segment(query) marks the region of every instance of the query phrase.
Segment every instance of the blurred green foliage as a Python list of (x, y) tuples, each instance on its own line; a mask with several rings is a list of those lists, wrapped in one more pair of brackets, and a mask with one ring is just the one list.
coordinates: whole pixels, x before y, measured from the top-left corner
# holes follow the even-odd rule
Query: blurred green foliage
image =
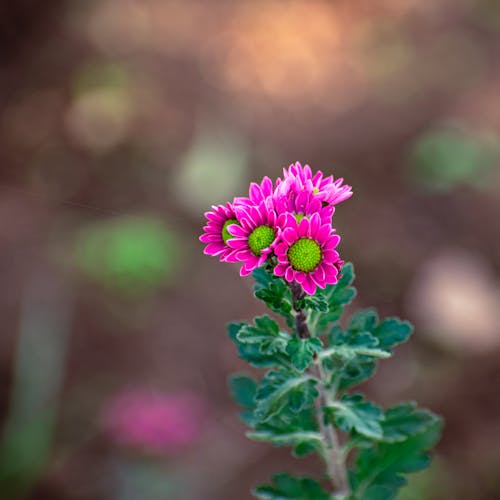
[(484, 186), (494, 163), (498, 158), (498, 138), (488, 135), (480, 135), (461, 127), (444, 127), (444, 128), (428, 131), (418, 138), (411, 150), (410, 157), (413, 174), (424, 187), (432, 190), (447, 191), (464, 184), (479, 187)]
[(177, 269), (180, 261), (180, 255), (175, 235), (166, 229), (159, 219), (145, 217), (131, 216), (92, 224), (81, 232), (77, 240), (75, 256), (77, 266), (89, 277), (117, 293), (132, 296), (144, 294), (155, 289), (170, 278)]

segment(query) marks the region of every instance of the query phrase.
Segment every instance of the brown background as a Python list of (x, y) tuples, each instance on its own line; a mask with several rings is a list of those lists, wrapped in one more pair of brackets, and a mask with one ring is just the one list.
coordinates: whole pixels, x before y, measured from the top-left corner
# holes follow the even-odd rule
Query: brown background
[[(431, 470), (415, 478), (401, 499), (499, 499), (500, 365), (499, 275), (500, 271), (500, 91), (500, 10), (495, 0), (263, 1), (252, 2), (136, 0), (72, 1), (68, 0), (22, 1), (0, 3), (0, 226), (1, 409), (5, 433), (0, 453), (0, 498), (85, 500), (132, 499), (246, 500), (251, 486), (267, 480), (277, 470), (318, 473), (322, 467), (315, 459), (291, 460), (288, 451), (248, 441), (226, 387), (227, 374), (244, 368), (223, 331), (228, 320), (247, 319), (263, 310), (250, 294), (250, 281), (239, 279), (237, 268), (204, 256), (198, 238), (208, 206), (245, 193), (249, 180), (279, 176), (282, 168), (297, 160), (347, 180), (356, 194), (335, 211), (343, 258), (356, 264), (359, 307), (376, 306), (382, 315), (406, 316), (417, 326), (415, 335), (364, 389), (382, 405), (413, 398), (444, 416), (447, 424)], [(203, 436), (184, 451), (159, 458), (112, 444), (99, 428), (99, 414), (113, 394), (130, 386), (175, 393), (189, 390), (207, 402)], [(115, 254), (106, 262), (106, 234), (124, 227), (126, 243), (142, 237), (130, 229), (130, 220), (168, 238), (168, 251), (151, 264), (149, 249), (121, 265)], [(85, 241), (97, 237), (97, 253), (84, 254)], [(164, 481), (178, 485), (178, 492), (167, 491)]]

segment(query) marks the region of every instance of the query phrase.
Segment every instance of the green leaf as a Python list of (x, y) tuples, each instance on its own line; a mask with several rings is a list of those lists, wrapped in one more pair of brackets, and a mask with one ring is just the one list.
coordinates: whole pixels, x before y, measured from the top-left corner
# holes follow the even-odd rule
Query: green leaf
[(376, 367), (376, 358), (364, 355), (360, 355), (349, 361), (339, 372), (337, 376), (338, 382), (338, 390), (345, 390), (345, 389), (358, 384), (370, 378), (374, 374)]
[(263, 500), (329, 500), (330, 496), (328, 492), (324, 490), (318, 482), (309, 478), (295, 478), (285, 473), (273, 475), (272, 484), (258, 487), (253, 492), (256, 497)]
[(253, 409), (255, 406), (254, 398), (257, 390), (257, 384), (251, 377), (241, 374), (234, 374), (229, 377), (229, 385), (231, 394), (237, 403), (245, 409)]
[(256, 393), (257, 385), (255, 381), (252, 378), (242, 374), (241, 375), (233, 375), (228, 379), (231, 394), (238, 404), (244, 408), (244, 411), (240, 413), (240, 419), (248, 425), (252, 426), (254, 421), (253, 414), (253, 410), (255, 406), (254, 398)]
[(352, 333), (363, 332), (372, 332), (374, 329), (378, 321), (378, 317), (376, 311), (370, 307), (369, 309), (361, 310), (359, 311), (351, 317), (347, 330), (347, 331)]
[(317, 447), (311, 444), (312, 443), (307, 443), (303, 442), (305, 443), (300, 443), (296, 445), (293, 451), (293, 456), (297, 457), (298, 458), (305, 456), (316, 451)]
[(293, 327), (292, 302), (291, 292), (285, 281), (281, 278), (274, 275), (272, 270), (267, 269), (264, 265), (254, 270), (252, 274), (256, 282), (254, 288), (256, 298), (263, 301), (272, 311), (281, 315), (285, 318), (289, 327)]
[(413, 401), (408, 403), (402, 403), (386, 410), (382, 424), (384, 441), (389, 442), (395, 442), (402, 441), (414, 434), (421, 433), (434, 424), (435, 420), (435, 415), (427, 410), (423, 409), (417, 409)]
[(299, 338), (292, 337), (288, 342), (286, 348), (286, 352), (290, 355), (292, 364), (298, 371), (302, 372), (312, 363), (315, 354), (320, 352), (322, 349), (322, 343), (320, 339), (316, 338), (299, 339)]
[(265, 422), (278, 413), (285, 407), (289, 407), (292, 411), (297, 412), (312, 406), (318, 393), (315, 387), (317, 382), (311, 375), (303, 375), (299, 376), (288, 370), (283, 369), (275, 371), (271, 371), (266, 374), (261, 384), (258, 388), (255, 398), (256, 406), (254, 413), (255, 417), (261, 422)]
[(358, 383), (370, 377), (373, 373), (376, 367), (375, 360), (387, 358), (391, 355), (389, 351), (380, 348), (378, 340), (368, 332), (348, 331), (344, 334), (338, 326), (334, 326), (329, 336), (332, 346), (319, 353), (319, 357), (322, 361), (324, 365), (329, 365), (334, 372), (335, 385), (341, 390)]
[(239, 323), (232, 323), (228, 324), (228, 334), (230, 338), (235, 344), (238, 350), (239, 357), (254, 366), (259, 368), (263, 368), (275, 366), (289, 366), (289, 361), (286, 355), (278, 353), (274, 354), (262, 354), (259, 344), (244, 343), (238, 340), (237, 336), (241, 329), (246, 326), (252, 326), (240, 321)]
[(383, 438), (383, 433), (381, 421), (384, 417), (382, 410), (377, 406), (370, 402), (364, 400), (362, 394), (354, 394), (352, 395), (344, 394), (341, 399), (325, 407), (326, 414), (335, 425), (346, 433), (350, 433), (354, 431), (368, 438), (377, 440)]
[[(310, 318), (310, 328), (314, 335), (321, 335), (327, 328), (329, 324), (338, 320), (341, 316), (345, 308), (354, 298), (356, 294), (356, 289), (351, 285), (355, 277), (352, 263), (345, 263), (341, 269), (342, 276), (336, 285), (329, 285), (322, 291), (317, 291), (315, 295), (317, 298), (314, 307), (311, 307)], [(327, 311), (323, 311), (323, 301), (327, 303), (328, 307)]]
[(254, 344), (258, 346), (261, 354), (271, 355), (276, 353), (285, 352), (286, 347), (290, 337), (289, 333), (281, 332), (277, 323), (267, 315), (263, 315), (254, 319), (255, 326), (247, 324), (241, 327), (236, 336), (237, 340), (244, 344)]
[(380, 322), (373, 331), (373, 335), (379, 340), (379, 345), (384, 348), (388, 349), (394, 346), (407, 341), (413, 330), (413, 326), (409, 322), (400, 320), (399, 318), (391, 317), (392, 318), (387, 318)]
[(315, 449), (321, 449), (323, 445), (323, 440), (322, 436), (319, 432), (309, 431), (300, 431), (288, 433), (278, 433), (272, 430), (267, 430), (265, 431), (259, 431), (247, 432), (246, 434), (248, 438), (258, 441), (264, 441), (269, 442), (277, 446), (293, 446), (302, 447), (298, 449), (302, 449), (305, 444), (310, 448)]
[(358, 312), (352, 316), (344, 333), (338, 325), (334, 325), (329, 334), (329, 348), (319, 355), (324, 359), (330, 358), (330, 369), (335, 369), (336, 387), (341, 390), (359, 383), (373, 375), (376, 367), (376, 358), (389, 358), (392, 353), (391, 347), (407, 340), (412, 330), (411, 326), (407, 321), (402, 321), (397, 318), (388, 318), (379, 323), (376, 311), (372, 309), (365, 309)]
[(430, 462), (430, 457), (427, 451), (433, 447), (439, 438), (442, 426), (442, 422), (440, 418), (429, 412), (430, 422), (422, 431), (408, 436), (402, 441), (392, 443), (378, 442), (371, 447), (360, 450), (356, 461), (356, 469), (351, 472), (350, 478), (354, 500), (387, 500), (395, 498), (400, 487), (407, 483), (403, 475), (421, 470), (428, 466)]
[(361, 332), (348, 337), (346, 335), (338, 340), (338, 344), (326, 349), (319, 354), (319, 358), (323, 360), (332, 357), (340, 358), (348, 361), (354, 359), (359, 356), (378, 358), (387, 358), (391, 356), (390, 352), (379, 348), (377, 339), (367, 332)]
[(329, 311), (329, 306), (328, 302), (324, 296), (319, 294), (315, 295), (310, 295), (306, 294), (306, 295), (297, 301), (298, 308), (306, 310), (318, 311), (323, 313)]

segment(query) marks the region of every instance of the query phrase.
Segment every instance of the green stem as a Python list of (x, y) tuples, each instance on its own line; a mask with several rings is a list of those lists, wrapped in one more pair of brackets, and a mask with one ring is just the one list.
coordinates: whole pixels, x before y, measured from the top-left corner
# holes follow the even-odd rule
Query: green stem
[(330, 423), (326, 423), (323, 416), (323, 408), (333, 403), (331, 396), (326, 388), (327, 379), (320, 361), (315, 362), (316, 371), (321, 381), (319, 388), (320, 396), (316, 401), (318, 423), (324, 439), (326, 452), (324, 457), (327, 467), (329, 476), (334, 487), (333, 497), (340, 500), (345, 499), (349, 496), (350, 491), (345, 460), (345, 455), (340, 444), (338, 436), (334, 426)]
[[(321, 363), (320, 359), (316, 358), (314, 367), (308, 371), (319, 381), (318, 386), (320, 396), (316, 401), (316, 405), (318, 425), (325, 445), (325, 452), (322, 454), (326, 464), (328, 474), (333, 486), (333, 497), (337, 500), (347, 499), (350, 494), (350, 489), (348, 479), (344, 453), (340, 444), (338, 436), (334, 426), (330, 423), (325, 421), (322, 409), (335, 401), (327, 388), (328, 380)], [(300, 286), (295, 284), (289, 284), (292, 295), (293, 305), (295, 312), (296, 327), (299, 338), (310, 338), (311, 334), (304, 311), (298, 307), (298, 301), (303, 297), (303, 292)]]

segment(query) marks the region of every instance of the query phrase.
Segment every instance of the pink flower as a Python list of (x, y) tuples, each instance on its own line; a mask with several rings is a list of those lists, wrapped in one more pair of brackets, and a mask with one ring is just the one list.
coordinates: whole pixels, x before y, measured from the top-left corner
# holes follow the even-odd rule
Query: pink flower
[(344, 179), (340, 178), (335, 181), (332, 175), (325, 178), (320, 170), (313, 176), (309, 164), (302, 167), (300, 163), (296, 162), (295, 164), (290, 165), (288, 169), (283, 169), (284, 179), (277, 182), (276, 195), (280, 196), (291, 191), (299, 192), (304, 190), (309, 191), (316, 195), (322, 201), (331, 205), (335, 205), (349, 198), (352, 194), (352, 187), (348, 185), (342, 185)]
[(232, 248), (227, 244), (228, 240), (232, 237), (227, 230), (228, 226), (237, 222), (235, 212), (232, 204), (228, 202), (224, 205), (212, 206), (212, 211), (206, 212), (205, 216), (207, 220), (207, 224), (203, 227), (204, 233), (199, 238), (200, 241), (207, 244), (204, 250), (205, 255), (219, 256), (219, 261), (233, 262), (237, 262)]
[(198, 397), (192, 394), (168, 394), (156, 393), (143, 390), (130, 390), (119, 394), (109, 401), (103, 411), (101, 424), (104, 431), (114, 442), (120, 445), (135, 447), (161, 453), (168, 452), (175, 452), (191, 444), (199, 438), (202, 430), (205, 411), (204, 402)]
[(284, 277), (288, 282), (297, 281), (307, 294), (315, 294), (317, 286), (324, 289), (327, 284), (337, 284), (339, 271), (343, 262), (335, 250), (341, 238), (336, 235), (330, 224), (322, 224), (319, 214), (314, 214), (309, 218), (304, 218), (299, 222), (290, 214), (281, 214), (278, 223), (284, 229), (281, 234), (281, 241), (273, 248), (279, 264), (274, 269), (275, 275)]
[(235, 224), (228, 225), (228, 231), (233, 237), (227, 242), (230, 247), (236, 251), (235, 258), (244, 263), (239, 271), (241, 276), (245, 276), (251, 273), (255, 269), (263, 264), (271, 253), (279, 236), (279, 229), (276, 224), (276, 215), (273, 209), (268, 206), (267, 200), (264, 200), (256, 206), (246, 205), (235, 206), (236, 215), (239, 225)]

